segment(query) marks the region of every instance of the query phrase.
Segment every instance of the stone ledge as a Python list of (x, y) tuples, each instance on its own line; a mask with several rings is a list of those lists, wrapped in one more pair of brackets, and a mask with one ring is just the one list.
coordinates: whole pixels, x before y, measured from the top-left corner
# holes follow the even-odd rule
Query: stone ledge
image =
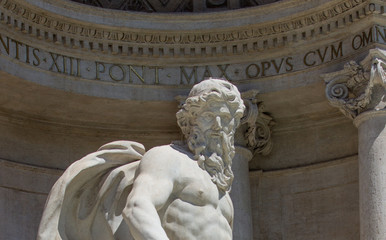
[(0, 186), (4, 188), (36, 194), (41, 194), (46, 195), (50, 190), (52, 186), (60, 175), (64, 172), (61, 170), (35, 166), (26, 164), (13, 162), (8, 160), (0, 159)]

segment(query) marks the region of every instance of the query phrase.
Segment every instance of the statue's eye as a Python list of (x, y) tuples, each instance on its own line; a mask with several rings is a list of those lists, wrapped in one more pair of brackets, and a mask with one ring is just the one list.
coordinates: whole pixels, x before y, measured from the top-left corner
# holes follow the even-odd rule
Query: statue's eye
[(229, 124), (231, 122), (232, 118), (230, 115), (226, 114), (222, 115), (221, 117), (223, 124)]
[(203, 114), (203, 119), (204, 117), (205, 121), (212, 121), (214, 117), (214, 115), (212, 113), (208, 112), (207, 112)]

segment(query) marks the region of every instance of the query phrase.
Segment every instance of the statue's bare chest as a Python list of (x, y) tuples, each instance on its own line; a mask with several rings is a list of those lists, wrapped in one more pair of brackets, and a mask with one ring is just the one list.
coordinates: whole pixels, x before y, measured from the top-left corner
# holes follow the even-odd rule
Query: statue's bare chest
[(218, 204), (219, 200), (219, 194), (217, 186), (213, 183), (209, 174), (198, 166), (196, 162), (191, 162), (187, 167), (190, 171), (182, 171), (185, 173), (184, 176), (180, 176), (178, 183), (180, 188), (180, 192), (179, 197), (182, 201), (192, 203), (192, 204), (201, 206), (210, 204), (216, 208)]
[[(186, 174), (179, 176), (179, 179), (176, 183), (179, 190), (176, 194), (174, 199), (170, 202), (161, 218), (165, 229), (171, 239), (190, 239), (187, 235), (192, 235), (196, 239), (209, 239), (213, 234), (213, 229), (221, 235), (221, 239), (228, 239), (223, 236), (231, 236), (231, 226), (233, 209), (229, 194), (225, 193), (221, 194), (216, 186), (212, 181), (210, 175), (199, 167), (196, 162), (192, 161), (195, 165), (186, 164), (190, 171), (181, 171)], [(184, 226), (182, 231), (177, 231), (173, 230), (175, 225)]]

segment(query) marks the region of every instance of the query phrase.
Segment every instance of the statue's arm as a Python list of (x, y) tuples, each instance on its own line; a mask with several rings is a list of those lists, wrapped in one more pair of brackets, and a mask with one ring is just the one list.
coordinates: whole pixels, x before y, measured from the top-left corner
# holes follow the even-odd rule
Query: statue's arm
[(167, 240), (168, 238), (162, 226), (157, 210), (161, 209), (168, 201), (173, 192), (174, 185), (173, 177), (171, 171), (171, 165), (165, 157), (165, 152), (163, 154), (156, 150), (152, 150), (148, 151), (142, 159), (138, 169), (137, 176), (134, 182), (133, 188), (128, 198), (127, 204), (123, 212), (123, 216), (130, 229), (131, 233), (136, 240)]

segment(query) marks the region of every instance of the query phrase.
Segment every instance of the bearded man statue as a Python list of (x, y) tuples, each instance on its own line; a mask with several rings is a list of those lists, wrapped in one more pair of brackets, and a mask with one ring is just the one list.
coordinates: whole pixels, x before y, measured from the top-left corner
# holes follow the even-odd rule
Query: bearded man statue
[(177, 121), (185, 138), (185, 142), (178, 142), (153, 148), (146, 152), (141, 144), (128, 141), (117, 141), (104, 145), (97, 151), (72, 164), (54, 186), (49, 196), (38, 233), (38, 240), (66, 239), (91, 239), (180, 240), (232, 240), (233, 206), (229, 194), (233, 178), (231, 166), (235, 152), (234, 143), (234, 133), (239, 124), (245, 108), (239, 92), (235, 86), (225, 80), (209, 79), (194, 86), (181, 110), (177, 114)]

